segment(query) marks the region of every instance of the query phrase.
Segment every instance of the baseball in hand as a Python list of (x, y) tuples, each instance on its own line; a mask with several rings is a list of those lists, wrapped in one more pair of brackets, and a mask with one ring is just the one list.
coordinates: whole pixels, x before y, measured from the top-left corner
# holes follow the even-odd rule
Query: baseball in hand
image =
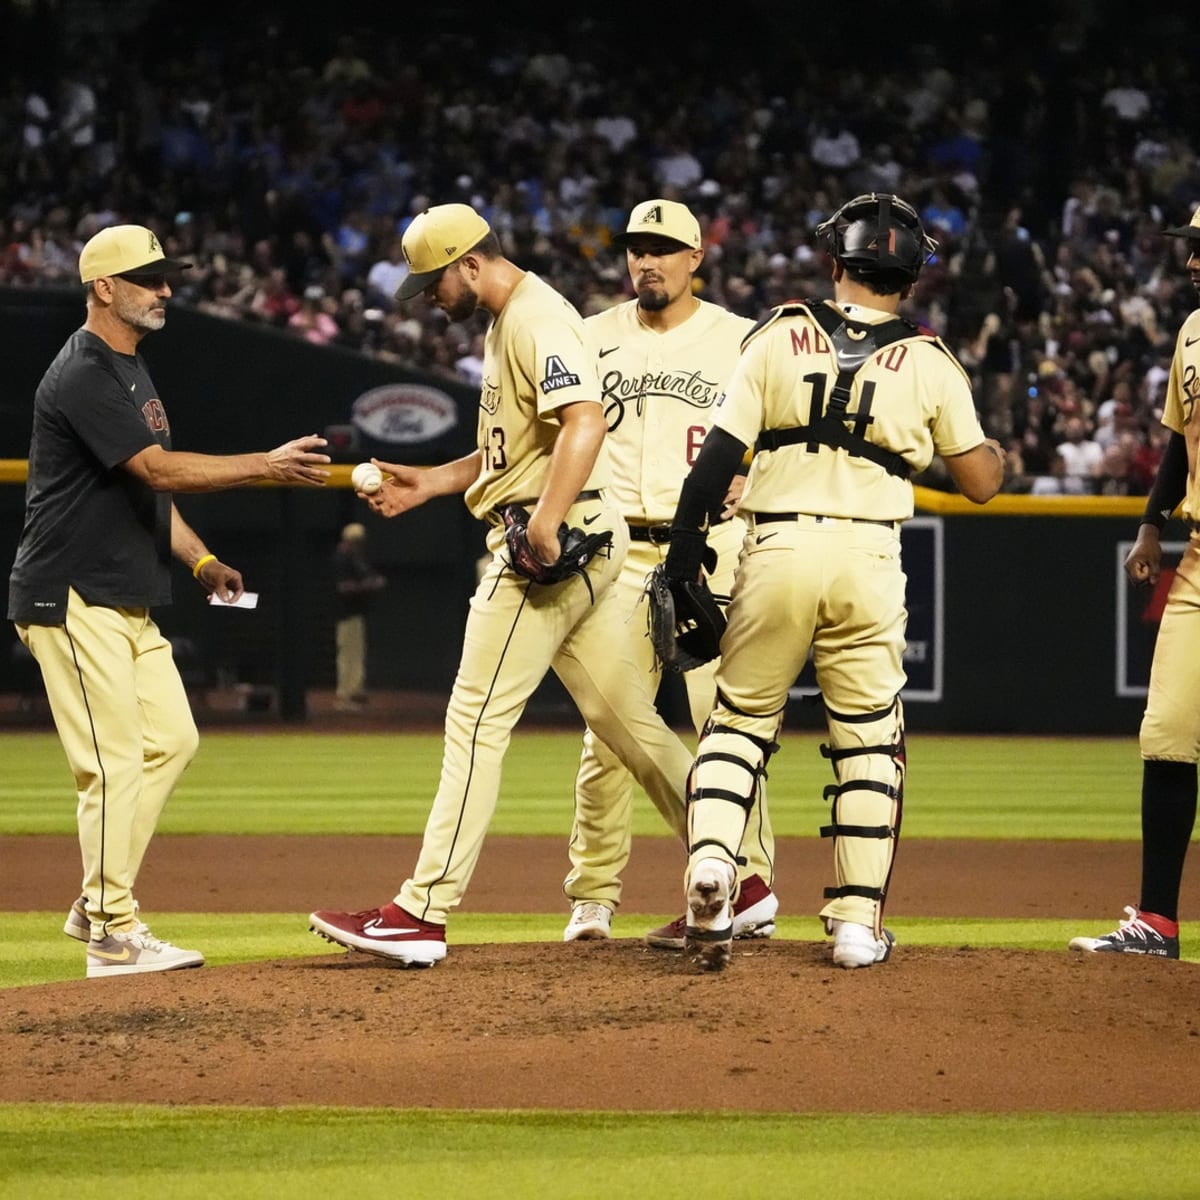
[(369, 462), (364, 462), (357, 465), (352, 471), (351, 482), (356, 491), (368, 494), (373, 494), (379, 490), (383, 481), (382, 474), (378, 467)]

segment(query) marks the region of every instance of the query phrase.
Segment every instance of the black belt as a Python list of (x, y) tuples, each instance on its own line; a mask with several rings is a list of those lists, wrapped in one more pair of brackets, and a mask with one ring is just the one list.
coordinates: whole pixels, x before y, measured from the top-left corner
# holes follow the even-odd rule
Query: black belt
[[(809, 517), (818, 523), (828, 520), (843, 520), (847, 518), (834, 518), (823, 515), (791, 512), (783, 513), (752, 513), (755, 524), (789, 521), (793, 521), (805, 517)], [(895, 529), (897, 523), (890, 520), (859, 518), (848, 518), (852, 523), (862, 523), (876, 525), (891, 529)]]
[(632, 541), (648, 542), (657, 545), (670, 543), (671, 528), (670, 524), (638, 525), (630, 524), (629, 529), (630, 537)]
[[(512, 501), (493, 507), (492, 512), (496, 515), (502, 517), (506, 508), (513, 504), (528, 509), (532, 508), (538, 503), (539, 497)], [(572, 504), (590, 500), (602, 498), (602, 491), (598, 489), (589, 489), (579, 493)]]

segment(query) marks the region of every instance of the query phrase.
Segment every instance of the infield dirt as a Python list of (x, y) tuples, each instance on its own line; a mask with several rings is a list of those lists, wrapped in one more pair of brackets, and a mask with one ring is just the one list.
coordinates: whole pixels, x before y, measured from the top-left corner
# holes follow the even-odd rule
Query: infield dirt
[[(904, 916), (1079, 916), (1081, 933), (1111, 929), (1136, 880), (1139, 848), (1122, 843), (902, 842), (891, 911), (900, 940), (890, 962), (865, 971), (835, 970), (815, 919), (808, 939), (739, 943), (729, 970), (702, 975), (682, 954), (645, 949), (640, 924), (617, 915), (612, 942), (456, 946), (451, 918), (449, 958), (431, 970), (407, 970), (354, 953), (0, 991), (0, 1101), (134, 1101), (155, 1103), (316, 1104), (505, 1108), (839, 1112), (1195, 1111), (1200, 1067), (1199, 969), (1193, 964), (1019, 951), (904, 946)], [(390, 897), (414, 859), (416, 838), (220, 838), (157, 838), (139, 889), (144, 911), (291, 911), (302, 924), (313, 907), (367, 907)], [(559, 889), (566, 862), (559, 839), (490, 838), (463, 911), (566, 911)], [(0, 857), (10, 865), (2, 907), (11, 911), (65, 909), (77, 892), (77, 848), (70, 838), (0, 838)], [(673, 913), (681, 893), (679, 852), (666, 840), (643, 840), (626, 875), (626, 911)], [(779, 849), (777, 888), (787, 915), (815, 914), (828, 867), (827, 848), (816, 842), (784, 840)]]

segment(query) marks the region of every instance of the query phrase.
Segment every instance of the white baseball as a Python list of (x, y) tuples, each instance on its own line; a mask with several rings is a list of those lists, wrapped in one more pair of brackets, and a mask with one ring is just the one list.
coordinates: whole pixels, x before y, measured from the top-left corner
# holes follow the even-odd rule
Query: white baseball
[(383, 477), (379, 468), (370, 462), (364, 462), (357, 465), (352, 471), (351, 482), (356, 491), (368, 494), (374, 494), (382, 485)]

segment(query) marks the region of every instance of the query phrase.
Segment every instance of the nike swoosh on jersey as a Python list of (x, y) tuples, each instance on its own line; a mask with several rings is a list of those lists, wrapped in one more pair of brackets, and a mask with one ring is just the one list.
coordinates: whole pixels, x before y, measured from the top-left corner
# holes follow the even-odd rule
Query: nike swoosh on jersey
[(600, 518), (600, 512), (588, 517), (583, 518), (583, 524), (586, 526), (590, 525)]
[(378, 925), (377, 926), (365, 925), (363, 931), (366, 936), (380, 938), (408, 934), (415, 934), (421, 931), (416, 928), (391, 928)]
[(1187, 338), (1184, 343), (1185, 347), (1189, 347), (1198, 341), (1200, 341), (1200, 336), (1195, 338)]
[(606, 349), (601, 349), (599, 352), (599, 358), (603, 358), (621, 348), (618, 346)]
[(756, 544), (761, 544), (772, 537), (777, 536), (777, 532), (770, 532), (772, 533), (763, 534), (756, 537)]
[(107, 952), (94, 947), (90, 947), (88, 952), (91, 956), (103, 959), (112, 962), (124, 962), (130, 958), (131, 952), (128, 946), (124, 946), (120, 953)]

